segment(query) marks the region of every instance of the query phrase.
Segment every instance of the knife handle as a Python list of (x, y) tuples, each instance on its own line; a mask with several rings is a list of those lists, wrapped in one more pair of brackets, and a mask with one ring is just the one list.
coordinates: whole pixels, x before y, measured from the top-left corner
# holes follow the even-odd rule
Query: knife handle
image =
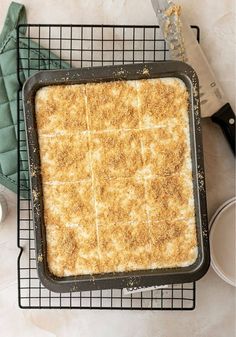
[(229, 103), (226, 103), (222, 108), (215, 113), (211, 116), (212, 121), (220, 126), (235, 156), (235, 115)]

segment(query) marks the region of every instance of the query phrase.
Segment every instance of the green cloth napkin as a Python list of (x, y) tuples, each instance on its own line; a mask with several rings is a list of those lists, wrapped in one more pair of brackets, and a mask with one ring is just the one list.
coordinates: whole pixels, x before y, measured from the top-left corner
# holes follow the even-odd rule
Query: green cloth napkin
[[(17, 96), (21, 86), (18, 80), (17, 73), (17, 33), (16, 29), (19, 24), (26, 24), (26, 12), (24, 6), (18, 3), (12, 2), (9, 8), (3, 29), (0, 35), (0, 183), (16, 193), (17, 189), (17, 100)], [(39, 70), (50, 69), (69, 68), (68, 64), (60, 61), (56, 55), (43, 48), (33, 41), (29, 39), (24, 39), (26, 31), (26, 26), (20, 27), (19, 40), (20, 70), (19, 77), (21, 84), (30, 76)], [(28, 167), (26, 145), (22, 140), (25, 139), (24, 122), (20, 122), (19, 129), (21, 133), (20, 141), (20, 158), (21, 156), (20, 167), (21, 170), (19, 179), (21, 194), (27, 197), (28, 183)], [(37, 69), (35, 70), (28, 70), (30, 64), (30, 69)], [(22, 121), (23, 117), (21, 114), (20, 118)]]

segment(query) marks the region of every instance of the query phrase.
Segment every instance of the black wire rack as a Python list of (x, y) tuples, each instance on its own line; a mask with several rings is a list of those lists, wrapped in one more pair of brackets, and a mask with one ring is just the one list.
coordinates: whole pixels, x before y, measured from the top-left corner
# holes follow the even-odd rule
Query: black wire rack
[[(114, 309), (159, 310), (190, 310), (195, 308), (195, 283), (173, 284), (167, 288), (151, 290), (143, 292), (124, 295), (122, 289), (114, 289), (65, 293), (54, 293), (46, 289), (40, 282), (38, 278), (36, 267), (34, 235), (30, 194), (26, 144), (21, 93), (22, 86), (25, 78), (40, 70), (50, 69), (53, 64), (58, 68), (69, 67), (103, 66), (107, 65), (161, 61), (168, 59), (168, 50), (161, 34), (159, 26), (132, 26), (90, 25), (31, 25), (19, 25), (17, 32), (18, 57), (17, 61), (18, 77), (20, 88), (18, 95), (18, 245), (20, 252), (18, 259), (18, 289), (19, 307), (24, 308), (67, 308)], [(199, 41), (199, 30), (197, 26), (192, 26), (196, 34)], [(42, 50), (44, 55), (39, 56)]]

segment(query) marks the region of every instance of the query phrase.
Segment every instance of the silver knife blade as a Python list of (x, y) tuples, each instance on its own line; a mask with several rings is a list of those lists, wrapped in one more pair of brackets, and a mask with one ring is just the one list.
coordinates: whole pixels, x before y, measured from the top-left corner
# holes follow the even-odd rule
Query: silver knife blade
[(180, 6), (175, 5), (172, 1), (162, 0), (151, 0), (155, 12), (157, 16), (165, 39), (169, 48), (171, 59), (173, 59), (187, 62), (193, 67), (198, 75), (200, 84), (201, 113), (203, 117), (208, 117), (213, 115), (217, 111), (226, 103), (226, 99), (205, 55), (196, 39), (195, 35), (190, 27), (186, 22), (181, 14)]

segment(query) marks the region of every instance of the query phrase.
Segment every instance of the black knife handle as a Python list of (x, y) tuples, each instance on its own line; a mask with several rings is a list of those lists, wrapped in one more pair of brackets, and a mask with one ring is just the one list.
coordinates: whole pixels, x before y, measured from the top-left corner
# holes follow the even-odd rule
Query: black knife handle
[(221, 128), (235, 156), (235, 125), (236, 121), (235, 119), (235, 115), (229, 103), (226, 103), (222, 108), (215, 113), (213, 114), (211, 118), (213, 122), (218, 124)]

